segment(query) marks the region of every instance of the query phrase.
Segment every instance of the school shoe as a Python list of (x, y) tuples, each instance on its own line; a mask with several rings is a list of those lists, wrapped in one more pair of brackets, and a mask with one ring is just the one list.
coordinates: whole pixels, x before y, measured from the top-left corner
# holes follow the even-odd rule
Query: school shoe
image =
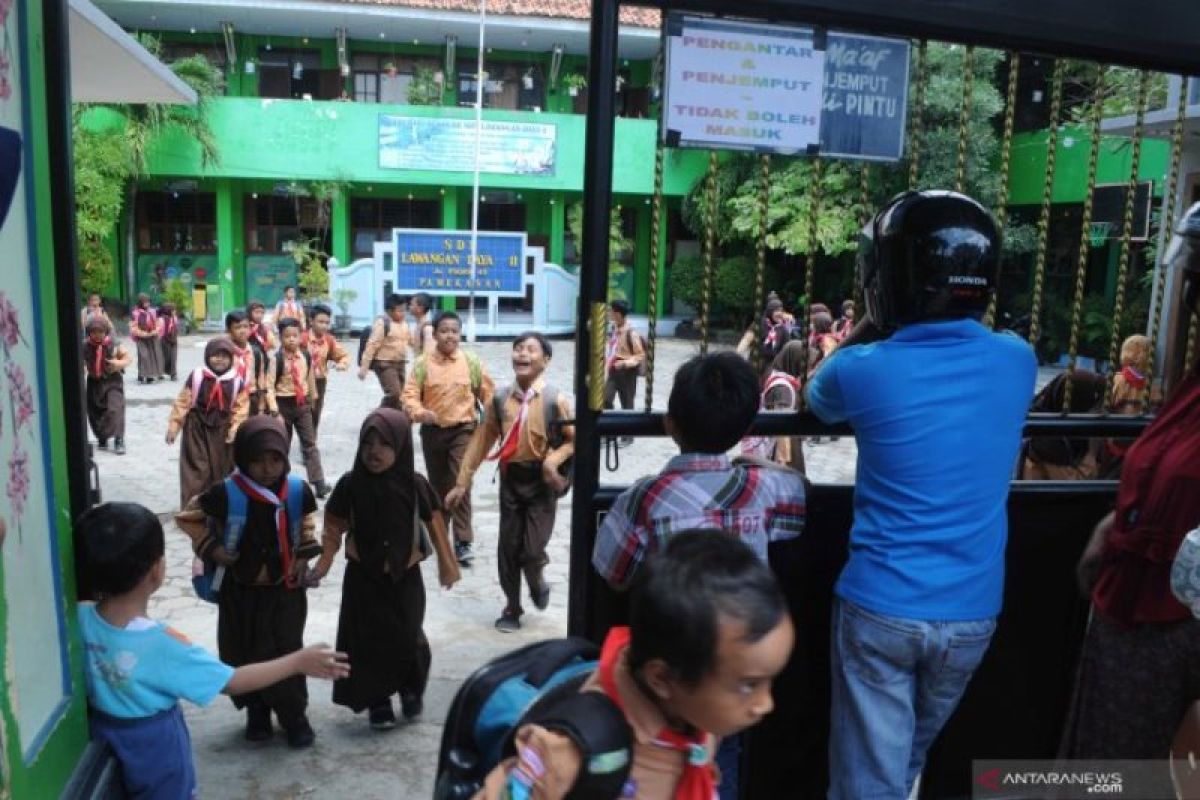
[(634, 438), (631, 436), (621, 436), (618, 441), (618, 447), (622, 449), (631, 446), (634, 442)]
[(288, 746), (294, 749), (300, 749), (309, 747), (315, 742), (315, 733), (306, 717), (302, 716), (289, 725), (285, 726), (286, 738)]
[(245, 734), (245, 740), (253, 742), (261, 742), (270, 740), (274, 734), (271, 719), (271, 713), (269, 708), (248, 707)]
[(536, 590), (531, 588), (530, 593), (531, 598), (534, 605), (539, 611), (544, 611), (548, 607), (551, 591), (549, 586), (544, 583)]
[(108, 439), (99, 439), (97, 443), (98, 449), (104, 450), (108, 450)]
[(313, 486), (315, 496), (319, 499), (323, 499), (330, 494), (331, 488), (324, 480), (316, 482)]
[(496, 622), (494, 627), (499, 631), (508, 633), (517, 631), (521, 628), (520, 617), (519, 613), (506, 608)]
[(118, 455), (126, 455), (126, 450), (123, 438), (117, 437), (114, 441), (114, 447), (113, 452)]
[(413, 721), (416, 717), (420, 716), (423, 710), (423, 699), (420, 694), (400, 692), (400, 700), (402, 713), (406, 721)]
[(455, 555), (456, 559), (460, 565), (465, 567), (471, 565), (473, 558), (472, 546), (470, 542), (462, 541), (455, 541)]
[(369, 711), (369, 722), (371, 729), (379, 731), (388, 730), (396, 727), (397, 723), (390, 697), (380, 703), (370, 706)]

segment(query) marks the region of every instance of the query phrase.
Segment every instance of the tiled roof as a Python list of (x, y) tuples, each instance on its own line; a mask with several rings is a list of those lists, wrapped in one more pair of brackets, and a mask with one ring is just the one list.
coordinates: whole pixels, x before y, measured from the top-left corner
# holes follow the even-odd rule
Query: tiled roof
[[(591, 4), (588, 0), (487, 0), (487, 13), (511, 16), (541, 17), (576, 20), (590, 20)], [(358, 4), (381, 5), (462, 12), (477, 12), (478, 0), (341, 0)], [(657, 9), (638, 7), (623, 7), (620, 12), (620, 20), (622, 24), (639, 27), (658, 28), (660, 21), (660, 13)]]

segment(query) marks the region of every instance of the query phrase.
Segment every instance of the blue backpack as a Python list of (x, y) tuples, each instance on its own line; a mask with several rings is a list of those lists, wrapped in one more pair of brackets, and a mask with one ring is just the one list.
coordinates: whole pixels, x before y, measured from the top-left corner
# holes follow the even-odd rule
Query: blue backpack
[(590, 641), (574, 637), (534, 643), (501, 656), (476, 670), (461, 686), (452, 702), (443, 731), (434, 794), (435, 800), (468, 800), (481, 788), (488, 773), (505, 758), (515, 755), (514, 735), (521, 726), (532, 723), (570, 737), (583, 755), (582, 767), (567, 800), (610, 800), (623, 796), (632, 761), (632, 733), (620, 709), (603, 692), (579, 691), (597, 667), (599, 649)]
[[(231, 477), (224, 480), (228, 503), (227, 512), (221, 544), (230, 553), (237, 552), (244, 532), (249, 504), (249, 498)], [(289, 525), (289, 537), (293, 548), (298, 547), (303, 516), (304, 479), (293, 475), (287, 475), (288, 496), (285, 502)], [(207, 602), (217, 603), (226, 567), (205, 560), (203, 574), (193, 576), (192, 581), (196, 595)]]

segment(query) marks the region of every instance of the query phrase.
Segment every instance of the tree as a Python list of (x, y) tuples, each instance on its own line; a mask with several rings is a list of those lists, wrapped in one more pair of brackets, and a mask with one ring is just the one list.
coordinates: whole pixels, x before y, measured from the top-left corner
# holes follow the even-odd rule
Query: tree
[[(615, 207), (610, 214), (609, 239), (609, 300), (628, 299), (622, 285), (629, 268), (621, 259), (627, 257), (633, 248), (633, 242), (625, 236), (619, 207)], [(583, 208), (582, 202), (575, 202), (567, 210), (567, 230), (578, 246), (582, 246)]]
[[(124, 209), (131, 207), (136, 197), (136, 179), (146, 174), (148, 154), (163, 135), (177, 130), (200, 144), (203, 165), (218, 161), (216, 140), (207, 123), (206, 106), (209, 99), (222, 93), (224, 82), (221, 73), (200, 54), (171, 62), (170, 69), (197, 93), (199, 103), (194, 107), (157, 104), (92, 106), (77, 104), (73, 110), (73, 150), (75, 181), (76, 219), (81, 285), (85, 293), (103, 293), (110, 285), (115, 266), (105, 240), (114, 233)], [(119, 113), (120, 125), (89, 125), (87, 110), (99, 107), (108, 108)], [(162, 51), (157, 39), (143, 35), (138, 39), (156, 58)]]

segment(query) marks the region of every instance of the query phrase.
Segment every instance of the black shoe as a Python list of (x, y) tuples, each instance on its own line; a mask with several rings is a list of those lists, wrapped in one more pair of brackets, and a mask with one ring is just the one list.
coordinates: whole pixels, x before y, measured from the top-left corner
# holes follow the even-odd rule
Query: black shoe
[(331, 487), (323, 480), (313, 484), (314, 493), (317, 499), (323, 499), (331, 493)]
[(543, 583), (541, 587), (537, 590), (531, 589), (531, 598), (534, 605), (539, 611), (544, 611), (548, 607), (551, 591), (549, 586)]
[(315, 733), (312, 728), (306, 717), (302, 716), (296, 721), (285, 728), (288, 747), (295, 749), (307, 748), (315, 742)]
[(373, 705), (369, 708), (369, 723), (371, 728), (378, 731), (389, 730), (396, 727), (397, 723), (390, 697), (380, 703)]
[(99, 439), (97, 445), (98, 449), (103, 450), (108, 450), (108, 439)]
[(173, 382), (176, 382), (178, 379), (176, 374), (171, 374), (169, 379)]
[(470, 542), (460, 541), (455, 541), (455, 556), (459, 564), (465, 567), (471, 565), (473, 558), (472, 546)]
[(618, 448), (625, 448), (631, 446), (634, 442), (634, 438), (630, 436), (621, 436), (618, 441)]
[(114, 439), (114, 447), (113, 452), (118, 455), (126, 455), (126, 450), (123, 438), (119, 437)]
[(505, 609), (495, 624), (496, 629), (502, 632), (515, 632), (521, 628), (520, 617), (519, 612), (514, 612), (508, 609)]
[(406, 721), (411, 721), (420, 716), (423, 710), (423, 699), (420, 695), (401, 692), (400, 697), (401, 707), (402, 713)]
[(269, 708), (248, 707), (247, 712), (247, 719), (245, 733), (245, 740), (253, 742), (261, 742), (270, 740), (274, 734), (271, 719), (271, 713)]

